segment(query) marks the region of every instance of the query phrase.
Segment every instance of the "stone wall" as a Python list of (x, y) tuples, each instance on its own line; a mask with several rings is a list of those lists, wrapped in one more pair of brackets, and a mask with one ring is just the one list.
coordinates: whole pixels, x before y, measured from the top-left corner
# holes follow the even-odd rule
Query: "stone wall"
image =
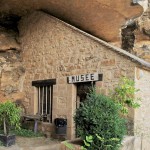
[(136, 68), (135, 74), (136, 73), (135, 79), (136, 83), (136, 88), (140, 90), (137, 94), (136, 97), (140, 97), (141, 99), (141, 104), (140, 108), (135, 110), (135, 123), (134, 132), (136, 136), (141, 136), (141, 140), (143, 140), (143, 146), (145, 146), (145, 147), (149, 145), (150, 146), (149, 136), (150, 136), (150, 103), (150, 73), (147, 71), (143, 70), (139, 68)]
[(56, 85), (54, 86), (53, 97), (53, 119), (57, 117), (66, 117), (68, 120), (68, 135), (69, 139), (73, 133), (73, 116), (75, 108), (76, 96), (76, 86), (73, 84), (67, 84), (67, 76), (80, 74), (91, 73), (97, 72), (103, 74), (103, 81), (96, 82), (96, 86), (100, 86), (100, 92), (106, 94), (106, 95), (114, 88), (121, 76), (127, 76), (134, 79), (134, 71), (135, 64), (128, 59), (111, 50), (77, 31), (54, 18), (48, 15), (41, 12), (36, 12), (31, 15), (27, 16), (21, 21), (19, 26), (20, 32), (20, 37), (21, 47), (23, 51), (22, 55), (23, 57), (23, 67), (26, 68), (23, 87), (23, 91), (25, 94), (25, 100), (28, 104), (27, 108), (29, 113), (33, 113), (34, 105), (34, 87), (31, 86), (31, 82), (35, 80), (50, 79), (56, 78)]

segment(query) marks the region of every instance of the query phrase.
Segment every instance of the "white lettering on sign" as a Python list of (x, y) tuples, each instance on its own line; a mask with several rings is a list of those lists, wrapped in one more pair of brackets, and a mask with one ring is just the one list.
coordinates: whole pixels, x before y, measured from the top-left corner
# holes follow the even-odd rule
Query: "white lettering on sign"
[(94, 81), (98, 81), (99, 79), (99, 74), (97, 73), (91, 73), (91, 74), (77, 75), (69, 76), (68, 79), (68, 83), (74, 83), (83, 82)]

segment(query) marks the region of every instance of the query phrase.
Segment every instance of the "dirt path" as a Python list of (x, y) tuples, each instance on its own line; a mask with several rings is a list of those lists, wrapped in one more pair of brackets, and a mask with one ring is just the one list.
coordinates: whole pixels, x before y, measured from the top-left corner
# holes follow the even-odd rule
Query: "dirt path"
[(10, 147), (5, 147), (1, 146), (0, 149), (1, 150), (59, 150), (60, 141), (47, 138), (42, 137), (30, 138), (21, 137), (17, 137), (16, 140), (16, 144)]

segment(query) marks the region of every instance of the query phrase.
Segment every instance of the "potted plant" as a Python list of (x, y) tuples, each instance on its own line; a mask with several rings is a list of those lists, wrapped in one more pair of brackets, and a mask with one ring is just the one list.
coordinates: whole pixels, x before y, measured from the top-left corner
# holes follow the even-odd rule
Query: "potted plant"
[(15, 129), (19, 129), (20, 127), (20, 112), (21, 112), (20, 108), (15, 105), (16, 104), (10, 101), (7, 101), (3, 103), (0, 103), (0, 126), (3, 127), (3, 134), (0, 134), (0, 140), (3, 144), (3, 145), (7, 147), (12, 145), (15, 144), (15, 140), (16, 138), (14, 134), (10, 134), (10, 130), (13, 126)]

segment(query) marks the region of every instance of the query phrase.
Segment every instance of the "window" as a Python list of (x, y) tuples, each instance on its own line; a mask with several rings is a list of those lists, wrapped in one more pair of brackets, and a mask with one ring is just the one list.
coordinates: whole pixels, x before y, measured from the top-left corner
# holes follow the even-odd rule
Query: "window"
[(53, 96), (53, 85), (56, 84), (56, 80), (54, 79), (50, 79), (48, 80), (42, 80), (34, 81), (32, 82), (32, 86), (35, 86), (37, 89), (37, 93), (36, 97), (37, 101), (37, 113), (42, 116), (42, 118), (43, 122), (47, 122), (51, 123), (52, 121), (52, 104), (53, 100), (52, 102)]

